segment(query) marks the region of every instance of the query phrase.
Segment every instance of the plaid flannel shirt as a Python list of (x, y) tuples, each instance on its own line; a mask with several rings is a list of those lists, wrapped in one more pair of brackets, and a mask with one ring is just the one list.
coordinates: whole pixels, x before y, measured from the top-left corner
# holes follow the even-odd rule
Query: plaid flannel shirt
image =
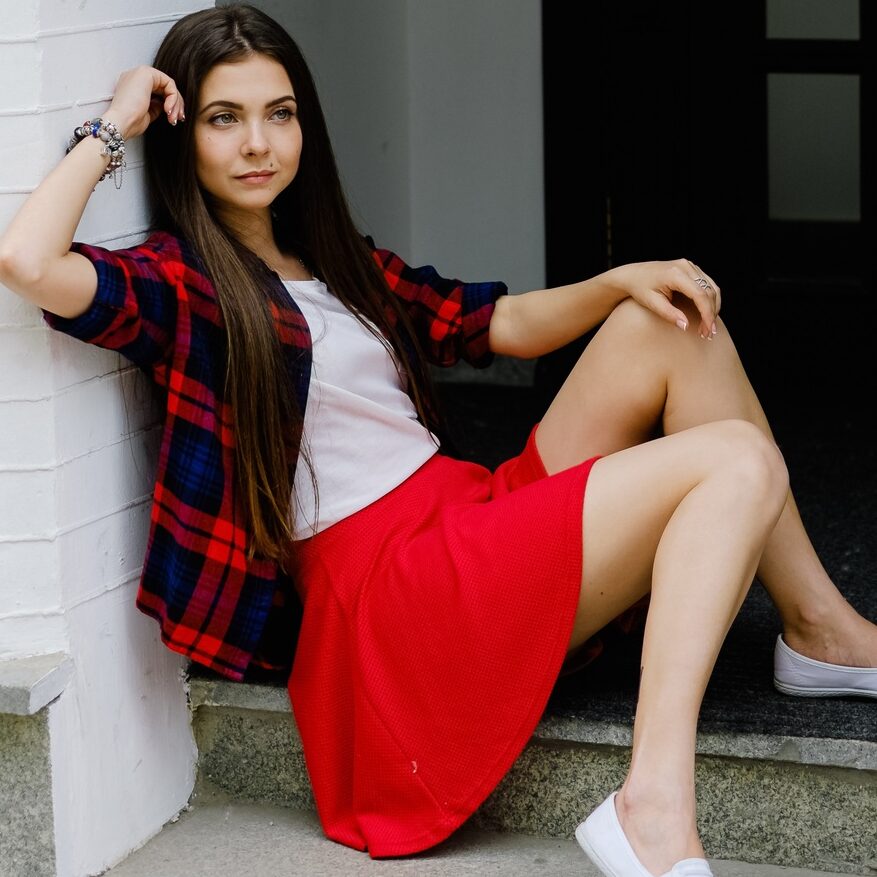
[[(97, 294), (88, 311), (71, 320), (43, 311), (47, 324), (88, 343), (118, 351), (147, 374), (163, 392), (166, 406), (151, 512), (150, 532), (136, 600), (137, 608), (158, 620), (164, 645), (229, 678), (241, 681), (249, 665), (286, 672), (291, 667), (301, 609), (292, 583), (275, 562), (257, 556), (248, 562), (249, 537), (241, 507), (234, 493), (233, 418), (221, 396), (226, 344), (217, 297), (198, 257), (184, 239), (158, 230), (138, 246), (114, 251), (75, 241), (70, 248), (92, 261), (98, 274)], [(489, 365), (493, 357), (488, 345), (488, 328), (496, 299), (507, 291), (502, 282), (468, 283), (441, 278), (431, 266), (413, 268), (366, 238), (391, 290), (405, 303), (430, 363), (448, 367), (463, 358), (477, 368)], [(311, 367), (311, 339), (305, 319), (277, 277), (269, 301), (301, 411), (305, 411)]]

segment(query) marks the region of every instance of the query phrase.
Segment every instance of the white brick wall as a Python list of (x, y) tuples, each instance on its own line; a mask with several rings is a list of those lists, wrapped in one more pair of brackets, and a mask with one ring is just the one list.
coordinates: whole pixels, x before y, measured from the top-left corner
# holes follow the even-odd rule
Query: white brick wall
[[(143, 843), (186, 803), (193, 784), (195, 751), (180, 671), (183, 660), (160, 644), (156, 623), (135, 609), (134, 600), (144, 553), (159, 432), (157, 399), (141, 374), (120, 356), (84, 344), (47, 328), (38, 309), (0, 287), (0, 660), (64, 650), (73, 658), (74, 676), (61, 696), (49, 706), (57, 875), (79, 877), (100, 872)], [(63, 0), (25, 0), (3, 3), (0, 37), (0, 231), (6, 226), (29, 194), (61, 158), (72, 128), (107, 108), (119, 73), (137, 63), (149, 63), (163, 35), (180, 15), (213, 4), (207, 0), (142, 0), (136, 4), (107, 0), (74, 3)], [(122, 190), (103, 182), (92, 197), (74, 238), (116, 249), (142, 240), (146, 218), (140, 142), (132, 142)]]

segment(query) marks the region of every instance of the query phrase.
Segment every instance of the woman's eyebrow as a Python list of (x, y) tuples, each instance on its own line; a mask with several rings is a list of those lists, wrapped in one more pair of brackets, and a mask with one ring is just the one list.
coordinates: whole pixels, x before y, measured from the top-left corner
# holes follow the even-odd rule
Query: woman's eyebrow
[[(201, 112), (205, 112), (211, 108), (217, 106), (227, 107), (238, 110), (242, 110), (245, 108), (240, 104), (226, 100), (216, 100), (205, 106)], [(290, 100), (296, 102), (294, 95), (286, 95), (270, 101), (265, 104), (265, 110), (280, 103)]]

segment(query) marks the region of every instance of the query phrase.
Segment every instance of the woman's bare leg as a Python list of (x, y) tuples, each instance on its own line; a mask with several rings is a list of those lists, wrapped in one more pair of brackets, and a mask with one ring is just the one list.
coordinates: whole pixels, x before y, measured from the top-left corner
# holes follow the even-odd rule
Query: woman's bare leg
[[(549, 472), (557, 471), (599, 453), (604, 454), (642, 442), (656, 434), (672, 434), (702, 423), (737, 417), (755, 424), (769, 437), (773, 437), (765, 415), (724, 325), (712, 341), (704, 341), (693, 331), (683, 333), (631, 301), (620, 305), (591, 340), (542, 420), (537, 433), (537, 445)], [(807, 534), (790, 491), (784, 510), (767, 544), (757, 573), (781, 615), (785, 638), (791, 647), (815, 659), (856, 666), (877, 666), (877, 626), (860, 616), (840, 594), (820, 561)], [(688, 309), (688, 302), (679, 300), (675, 304)]]
[(679, 859), (704, 856), (695, 823), (694, 764), (697, 719), (705, 688), (726, 633), (750, 586), (760, 555), (781, 511), (789, 484), (780, 452), (755, 426), (743, 421), (723, 421), (704, 425), (618, 452), (597, 462), (589, 477), (583, 520), (584, 560), (581, 596), (574, 639), (586, 639), (651, 587), (630, 770), (616, 802), (621, 825), (642, 863), (655, 874), (663, 874)]

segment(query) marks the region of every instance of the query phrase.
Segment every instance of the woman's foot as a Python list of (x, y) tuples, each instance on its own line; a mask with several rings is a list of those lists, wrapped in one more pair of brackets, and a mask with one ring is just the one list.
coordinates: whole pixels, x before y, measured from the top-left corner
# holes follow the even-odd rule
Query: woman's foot
[(787, 695), (803, 697), (856, 697), (877, 698), (877, 668), (855, 667), (823, 662), (807, 657), (792, 649), (784, 641), (780, 635), (775, 645), (774, 662), (774, 684), (778, 691)]
[[(619, 812), (617, 807), (618, 793), (613, 793), (587, 817), (577, 828), (575, 834), (577, 840), (587, 855), (606, 877), (654, 877), (658, 875), (665, 877), (714, 877), (708, 863), (701, 854), (680, 859), (675, 858), (667, 868), (652, 863), (661, 860), (663, 854), (650, 855), (646, 860), (651, 864), (646, 865), (633, 848), (619, 820)], [(699, 847), (699, 840), (694, 845)]]
[(795, 652), (813, 660), (844, 667), (877, 668), (877, 625), (860, 616), (846, 601), (831, 610), (827, 610), (822, 618), (785, 625), (783, 640)]

